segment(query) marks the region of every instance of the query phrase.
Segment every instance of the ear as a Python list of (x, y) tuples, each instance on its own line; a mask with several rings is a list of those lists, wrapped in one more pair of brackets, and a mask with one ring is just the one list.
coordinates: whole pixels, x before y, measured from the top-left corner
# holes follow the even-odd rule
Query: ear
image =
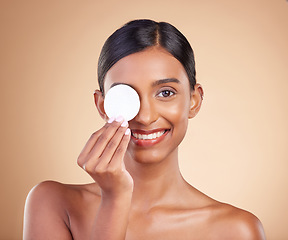
[(103, 120), (104, 119), (106, 122), (108, 119), (108, 118), (105, 112), (104, 107), (104, 97), (101, 91), (97, 90), (95, 90), (94, 95), (94, 99), (96, 107), (99, 113)]
[(194, 91), (191, 94), (190, 102), (189, 119), (190, 119), (196, 116), (199, 111), (201, 107), (202, 102), (204, 94), (204, 92), (202, 86), (200, 84), (196, 84), (194, 87)]

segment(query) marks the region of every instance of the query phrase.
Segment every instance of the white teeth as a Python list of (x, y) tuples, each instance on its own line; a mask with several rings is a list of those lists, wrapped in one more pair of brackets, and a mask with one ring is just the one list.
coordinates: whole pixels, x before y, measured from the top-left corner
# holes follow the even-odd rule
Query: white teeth
[(149, 134), (142, 134), (134, 133), (132, 132), (133, 137), (134, 137), (141, 140), (147, 140), (147, 139), (149, 140), (158, 138), (164, 134), (166, 132), (164, 131), (160, 131), (160, 132)]

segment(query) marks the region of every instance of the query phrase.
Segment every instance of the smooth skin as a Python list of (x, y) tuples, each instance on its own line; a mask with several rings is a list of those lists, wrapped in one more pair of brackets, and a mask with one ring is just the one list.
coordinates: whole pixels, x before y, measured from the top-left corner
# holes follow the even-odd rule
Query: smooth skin
[[(94, 183), (83, 185), (67, 185), (51, 181), (41, 183), (31, 190), (27, 198), (24, 221), (24, 240), (44, 239), (79, 240), (93, 239), (102, 240), (157, 240), (161, 239), (170, 240), (216, 239), (257, 240), (265, 239), (263, 228), (259, 220), (252, 214), (248, 212), (212, 199), (188, 184), (181, 175), (178, 164), (178, 147), (185, 135), (189, 120), (197, 114), (201, 106), (203, 94), (203, 90), (200, 84), (196, 84), (194, 91), (190, 90), (189, 82), (185, 70), (179, 61), (161, 47), (152, 47), (141, 52), (129, 55), (118, 61), (108, 72), (105, 78), (104, 89), (106, 93), (113, 84), (124, 83), (132, 86), (139, 93), (141, 104), (140, 111), (136, 117), (128, 123), (121, 118), (113, 119), (108, 119), (104, 110), (104, 98), (100, 90), (94, 93), (96, 107), (106, 124), (92, 135), (78, 157), (78, 165), (92, 177)], [(153, 140), (137, 140), (137, 134), (148, 134), (152, 132), (159, 132), (163, 135)]]

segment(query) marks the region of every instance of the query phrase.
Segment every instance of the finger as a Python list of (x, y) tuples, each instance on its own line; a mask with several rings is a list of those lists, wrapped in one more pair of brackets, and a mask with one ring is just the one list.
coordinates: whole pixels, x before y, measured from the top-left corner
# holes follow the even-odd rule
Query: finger
[(104, 130), (102, 127), (101, 129), (97, 131), (92, 134), (82, 150), (78, 157), (77, 162), (80, 167), (83, 167), (83, 165), (85, 161), (86, 157), (91, 150), (95, 144), (97, 140)]
[(123, 137), (119, 145), (114, 153), (114, 154), (110, 162), (109, 167), (113, 169), (118, 168), (125, 168), (124, 159), (125, 154), (127, 150), (129, 142), (130, 142), (131, 134), (131, 130), (128, 128), (127, 128)]
[(114, 152), (113, 148), (116, 146), (117, 147), (125, 131), (128, 126), (128, 122), (125, 121), (121, 123), (121, 120), (120, 122), (114, 121), (116, 122), (111, 123), (109, 127), (101, 134), (97, 140), (97, 141), (90, 153), (88, 154), (87, 158), (88, 160), (86, 164), (86, 172), (89, 168), (89, 171), (93, 171), (100, 161), (101, 163), (104, 159), (108, 158), (108, 160), (104, 160), (104, 165), (105, 164), (106, 164), (110, 161), (113, 154), (106, 154), (104, 158), (100, 157), (102, 156), (104, 152), (110, 152), (110, 150)]
[(117, 121), (114, 121), (110, 124), (108, 124), (105, 130), (99, 137), (96, 142), (92, 149), (91, 148), (90, 155), (92, 155), (98, 157), (100, 156), (106, 147), (107, 145), (114, 136), (122, 124), (124, 126), (128, 125), (127, 121), (123, 122), (123, 119), (121, 119)]
[(113, 122), (114, 118), (110, 118), (107, 123), (100, 129), (92, 134), (82, 150), (77, 160), (78, 165), (83, 168), (83, 166), (87, 157), (87, 156), (91, 151), (95, 145), (99, 137), (108, 127), (111, 122)]
[(100, 129), (92, 134), (85, 145), (81, 152), (82, 153), (89, 153), (95, 144), (100, 135), (103, 133), (104, 129), (104, 127)]
[(96, 167), (99, 169), (106, 169), (108, 164), (109, 164), (115, 153), (115, 152), (121, 143), (122, 140), (125, 135), (128, 125), (128, 123), (121, 125), (111, 140), (110, 140), (102, 154), (99, 158), (99, 162), (98, 163), (95, 167)]

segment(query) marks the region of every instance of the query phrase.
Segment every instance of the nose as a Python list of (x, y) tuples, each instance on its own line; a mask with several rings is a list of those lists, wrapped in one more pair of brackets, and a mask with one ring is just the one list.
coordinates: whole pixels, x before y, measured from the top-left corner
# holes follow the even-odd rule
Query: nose
[(158, 113), (157, 113), (155, 104), (153, 104), (153, 101), (147, 98), (143, 99), (140, 99), (140, 109), (138, 113), (134, 119), (136, 122), (141, 124), (142, 125), (147, 126), (156, 121), (158, 117)]

